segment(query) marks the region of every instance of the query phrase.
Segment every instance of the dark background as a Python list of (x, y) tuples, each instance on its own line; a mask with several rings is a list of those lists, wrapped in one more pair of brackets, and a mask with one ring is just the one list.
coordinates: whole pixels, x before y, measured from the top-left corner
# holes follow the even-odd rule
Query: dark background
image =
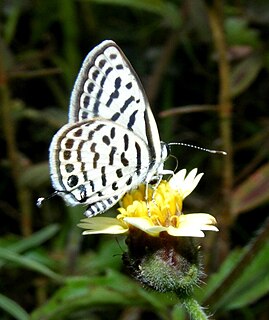
[[(122, 268), (121, 255), (124, 250), (124, 238), (101, 236), (82, 237), (80, 229), (76, 225), (83, 216), (83, 208), (69, 208), (57, 197), (47, 201), (40, 210), (35, 204), (38, 197), (53, 193), (49, 178), (48, 161), (48, 148), (53, 135), (67, 120), (69, 99), (73, 84), (83, 59), (94, 46), (106, 39), (112, 39), (121, 47), (141, 79), (147, 93), (159, 128), (161, 139), (166, 142), (184, 142), (207, 148), (228, 151), (228, 156), (215, 155), (182, 146), (172, 148), (172, 153), (178, 158), (178, 168), (197, 169), (205, 174), (198, 187), (186, 202), (184, 212), (208, 212), (216, 217), (220, 231), (201, 240), (204, 270), (207, 275), (201, 290), (197, 290), (197, 299), (207, 306), (216, 319), (268, 319), (268, 234), (269, 162), (269, 110), (269, 53), (268, 49), (269, 23), (269, 1), (204, 1), (120, 0), (116, 1), (30, 0), (1, 0), (0, 5), (0, 209), (1, 214), (0, 235), (0, 319), (184, 319), (182, 309), (173, 296), (159, 294), (143, 289), (133, 280), (125, 276)], [(169, 159), (166, 166), (173, 169), (176, 161)], [(230, 280), (223, 280), (230, 273)], [(240, 263), (240, 254), (245, 254)]]

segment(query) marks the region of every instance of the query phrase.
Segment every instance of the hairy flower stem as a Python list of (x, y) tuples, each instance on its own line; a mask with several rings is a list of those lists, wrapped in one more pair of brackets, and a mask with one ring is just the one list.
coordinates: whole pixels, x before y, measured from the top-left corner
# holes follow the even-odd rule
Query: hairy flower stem
[(182, 304), (192, 320), (205, 320), (209, 319), (208, 317), (201, 306), (199, 304), (192, 296), (181, 292), (177, 294), (180, 299)]

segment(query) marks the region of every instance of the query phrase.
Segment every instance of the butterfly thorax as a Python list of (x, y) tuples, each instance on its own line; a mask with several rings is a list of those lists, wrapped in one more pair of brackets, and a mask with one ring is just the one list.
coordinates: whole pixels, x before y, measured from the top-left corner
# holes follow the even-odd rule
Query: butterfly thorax
[(170, 175), (171, 171), (169, 170), (165, 170), (164, 167), (164, 163), (167, 158), (169, 155), (169, 148), (167, 143), (163, 142), (161, 142), (161, 147), (160, 151), (161, 151), (158, 158), (156, 156), (156, 159), (152, 159), (152, 162), (149, 168), (145, 181), (149, 184), (153, 183), (155, 181), (160, 181), (163, 175), (169, 173)]

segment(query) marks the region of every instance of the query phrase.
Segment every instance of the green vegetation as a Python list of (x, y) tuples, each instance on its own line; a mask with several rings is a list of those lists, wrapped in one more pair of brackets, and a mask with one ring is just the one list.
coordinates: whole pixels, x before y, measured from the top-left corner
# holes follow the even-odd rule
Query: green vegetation
[[(197, 168), (205, 174), (195, 192), (186, 202), (185, 212), (208, 212), (216, 217), (220, 232), (207, 234), (206, 238), (199, 240), (206, 277), (197, 289), (196, 298), (215, 319), (264, 319), (268, 316), (269, 280), (268, 274), (269, 266), (269, 106), (269, 51), (268, 44), (269, 22), (269, 1), (171, 0), (1, 0), (0, 5), (0, 209), (1, 217), (0, 238), (0, 318), (4, 320), (15, 319), (21, 320), (117, 319), (149, 319), (180, 320), (186, 317), (175, 296), (153, 292), (142, 287), (125, 272), (121, 258), (125, 248), (124, 237), (94, 236), (82, 237), (77, 224), (83, 217), (83, 207), (68, 208), (58, 196), (45, 202), (41, 209), (36, 207), (36, 200), (53, 192), (50, 184), (48, 164), (48, 147), (54, 134), (67, 120), (69, 99), (73, 84), (83, 59), (92, 48), (103, 40), (112, 39), (122, 48), (143, 82), (159, 127), (162, 140), (168, 142), (184, 142), (207, 148), (227, 151), (228, 156), (216, 155), (181, 146), (173, 146), (172, 153), (178, 160), (178, 168)], [(166, 165), (171, 169), (176, 167), (175, 159), (170, 158)]]

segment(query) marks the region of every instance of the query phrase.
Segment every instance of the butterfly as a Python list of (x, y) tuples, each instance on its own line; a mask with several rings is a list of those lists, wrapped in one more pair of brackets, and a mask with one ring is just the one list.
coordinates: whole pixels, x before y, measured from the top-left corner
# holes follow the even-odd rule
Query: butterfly
[(136, 73), (130, 63), (116, 43), (110, 40), (106, 40), (99, 44), (86, 56), (74, 85), (69, 106), (69, 120), (53, 137), (49, 150), (50, 173), (52, 184), (58, 194), (71, 206), (82, 204), (88, 205), (85, 214), (89, 217), (105, 212), (119, 201), (125, 193), (135, 188), (142, 183), (149, 184), (155, 179), (161, 180), (163, 174), (170, 173), (164, 169), (164, 162), (168, 155), (168, 146), (160, 140), (158, 129), (143, 87)]

